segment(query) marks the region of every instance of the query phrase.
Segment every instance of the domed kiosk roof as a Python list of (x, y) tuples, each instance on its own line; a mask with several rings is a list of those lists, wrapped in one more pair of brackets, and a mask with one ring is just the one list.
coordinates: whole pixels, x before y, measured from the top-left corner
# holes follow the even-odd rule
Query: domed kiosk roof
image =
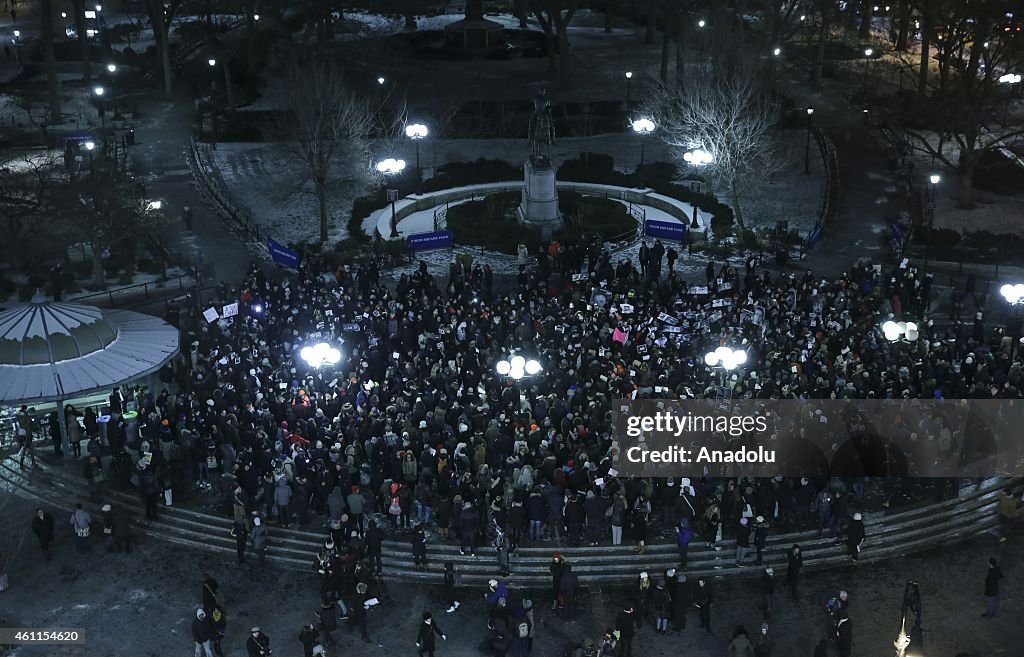
[(177, 329), (158, 318), (123, 310), (104, 310), (94, 307), (60, 302), (35, 301), (0, 313), (0, 402), (12, 404), (58, 400), (114, 386), (156, 371), (178, 353), (179, 337)]

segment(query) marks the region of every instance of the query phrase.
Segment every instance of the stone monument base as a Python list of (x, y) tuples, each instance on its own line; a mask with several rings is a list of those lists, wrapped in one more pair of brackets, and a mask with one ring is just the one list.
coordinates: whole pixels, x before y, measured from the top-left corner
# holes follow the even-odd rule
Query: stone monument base
[(563, 224), (558, 205), (558, 198), (554, 170), (549, 162), (535, 161), (531, 158), (524, 165), (524, 184), (521, 204), (518, 210), (519, 223), (538, 231), (544, 239), (549, 239)]

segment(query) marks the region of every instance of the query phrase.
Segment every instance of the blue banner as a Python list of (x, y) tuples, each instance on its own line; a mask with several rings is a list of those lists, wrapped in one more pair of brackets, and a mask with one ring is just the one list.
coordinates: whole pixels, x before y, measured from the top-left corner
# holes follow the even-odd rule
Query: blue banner
[(453, 240), (451, 232), (447, 231), (437, 231), (439, 232), (422, 233), (410, 235), (407, 239), (407, 244), (410, 251), (426, 251), (453, 247)]
[(682, 242), (686, 242), (687, 230), (687, 223), (677, 223), (653, 220), (647, 220), (644, 225), (644, 232), (645, 236), (658, 238)]
[(273, 261), (278, 264), (295, 269), (299, 268), (300, 259), (300, 255), (296, 252), (276, 242), (275, 240), (268, 238), (267, 244), (270, 255)]
[(821, 237), (823, 229), (823, 224), (816, 224), (813, 228), (807, 239), (809, 245), (814, 245)]

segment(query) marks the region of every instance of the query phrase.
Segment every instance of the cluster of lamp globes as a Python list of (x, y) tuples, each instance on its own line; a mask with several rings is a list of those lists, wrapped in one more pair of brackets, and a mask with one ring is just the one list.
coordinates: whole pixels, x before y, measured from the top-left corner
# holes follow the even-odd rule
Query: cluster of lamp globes
[(919, 330), (917, 324), (913, 322), (894, 322), (890, 320), (882, 323), (882, 331), (886, 339), (892, 342), (898, 341), (904, 339), (910, 342), (916, 341), (919, 337)]
[(711, 368), (720, 367), (726, 370), (733, 370), (745, 364), (747, 360), (747, 353), (743, 350), (735, 350), (728, 347), (722, 346), (706, 354), (704, 358), (705, 362)]
[(1016, 305), (1024, 302), (1024, 284), (1006, 284), (1000, 287), (1000, 295), (1011, 305)]
[(700, 148), (696, 148), (692, 150), (684, 153), (683, 158), (687, 163), (697, 166), (701, 166), (709, 164), (714, 161), (714, 156), (709, 152)]
[(341, 358), (341, 352), (337, 349), (326, 343), (319, 343), (315, 345), (304, 347), (300, 352), (300, 357), (310, 366), (316, 368), (326, 365), (333, 365), (338, 363)]
[(502, 376), (506, 376), (517, 380), (529, 375), (530, 376), (536, 375), (543, 369), (539, 362), (533, 359), (527, 359), (518, 355), (506, 360), (502, 360), (497, 363), (495, 367), (497, 373)]

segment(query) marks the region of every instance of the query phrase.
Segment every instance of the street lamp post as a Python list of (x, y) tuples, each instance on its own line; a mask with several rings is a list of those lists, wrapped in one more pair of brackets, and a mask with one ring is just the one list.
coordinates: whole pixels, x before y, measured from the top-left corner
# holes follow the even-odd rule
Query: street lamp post
[(341, 359), (341, 352), (337, 349), (326, 343), (321, 342), (311, 346), (306, 346), (301, 349), (300, 356), (304, 362), (311, 367), (317, 369), (326, 365), (336, 365)]
[(935, 204), (935, 196), (936, 186), (941, 182), (941, 175), (934, 173), (929, 176), (928, 198), (926, 209), (928, 220), (928, 233), (925, 245), (925, 255), (924, 272), (928, 272), (930, 256), (930, 244), (932, 240), (932, 234), (934, 226)]
[(640, 165), (638, 169), (638, 178), (639, 186), (643, 187), (643, 169), (645, 162), (645, 141), (644, 137), (652, 133), (656, 127), (654, 121), (648, 118), (641, 118), (633, 121), (631, 125), (634, 132), (640, 136), (641, 148), (640, 161)]
[(630, 87), (631, 81), (633, 74), (630, 70), (625, 72), (626, 84), (626, 105), (627, 111), (630, 105), (631, 97), (631, 91)]
[(98, 113), (101, 119), (101, 126), (105, 126), (105, 113), (103, 103), (103, 99), (105, 92), (104, 86), (96, 86), (93, 90), (96, 105)]
[(1011, 95), (1008, 96), (1004, 108), (1001, 121), (1001, 125), (1005, 128), (1009, 106), (1013, 99), (1012, 94), (1013, 88), (1020, 84), (1022, 80), (1022, 76), (1020, 74), (1008, 73), (998, 77), (998, 83), (1011, 87)]
[(919, 339), (920, 335), (919, 328), (917, 324), (913, 322), (894, 322), (890, 320), (883, 323), (881, 327), (884, 336), (889, 342), (896, 343), (900, 342), (913, 343)]
[(418, 172), (420, 169), (420, 160), (419, 141), (427, 136), (429, 131), (425, 125), (419, 124), (411, 124), (406, 126), (405, 133), (415, 143), (416, 151), (416, 168)]
[(1022, 320), (1020, 314), (1021, 307), (1024, 306), (1024, 284), (1005, 284), (1000, 289), (1000, 294), (1013, 310), (1013, 325), (1011, 329), (1012, 338), (1010, 358), (1013, 359), (1021, 339)]
[(84, 143), (88, 156), (90, 169), (90, 173), (95, 173), (94, 163), (94, 159), (93, 152), (95, 148), (95, 143), (92, 141), (88, 141)]
[(500, 360), (495, 366), (495, 371), (499, 376), (511, 378), (517, 381), (528, 376), (535, 376), (544, 369), (536, 359), (527, 359), (520, 355), (515, 355), (508, 358)]
[(810, 146), (812, 127), (812, 117), (815, 110), (810, 104), (806, 109), (806, 114), (807, 118), (806, 123), (805, 163), (804, 173), (810, 175)]
[[(406, 165), (404, 160), (389, 158), (379, 162), (376, 166), (377, 171), (384, 175), (386, 179), (390, 179), (403, 171)], [(390, 238), (394, 239), (398, 237), (396, 209), (397, 189), (387, 188), (387, 197), (390, 202), (392, 211), (391, 216), (391, 233)]]
[[(684, 161), (695, 168), (699, 169), (713, 162), (714, 158), (711, 153), (699, 147), (695, 147), (689, 151), (685, 152), (683, 156)], [(692, 210), (693, 212), (690, 228), (699, 228), (698, 215), (698, 209), (696, 204), (693, 204)]]
[(720, 376), (720, 387), (724, 388), (726, 374), (744, 365), (747, 361), (748, 356), (746, 351), (741, 349), (734, 349), (724, 346), (719, 346), (715, 350), (707, 352), (704, 357), (704, 362), (709, 368), (719, 370)]
[(866, 95), (869, 89), (868, 84), (868, 80), (869, 64), (874, 52), (872, 48), (866, 48), (864, 51), (865, 60), (864, 73), (864, 91)]

